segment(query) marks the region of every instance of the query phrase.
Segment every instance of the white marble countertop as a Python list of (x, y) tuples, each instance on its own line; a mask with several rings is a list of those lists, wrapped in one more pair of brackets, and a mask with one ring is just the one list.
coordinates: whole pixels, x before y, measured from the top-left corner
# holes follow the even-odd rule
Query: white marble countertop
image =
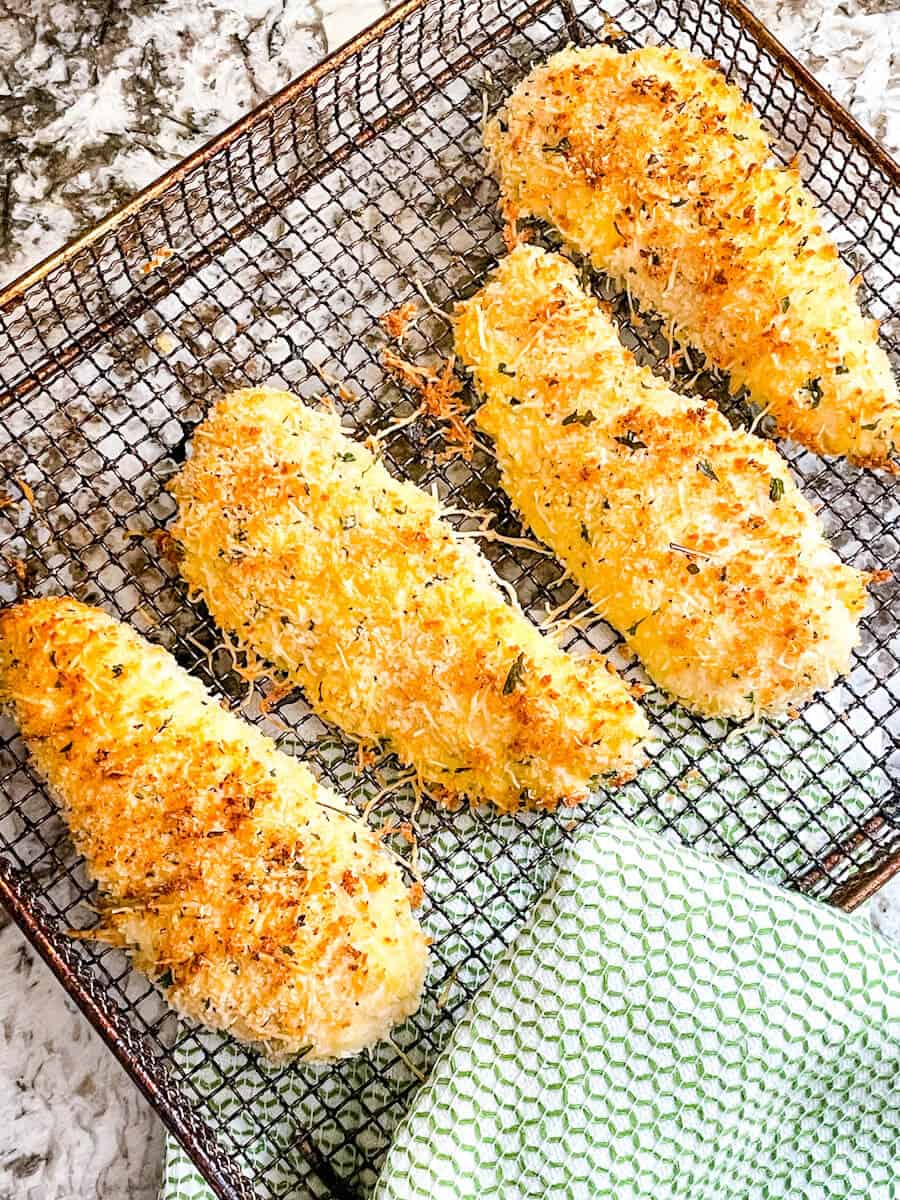
[[(384, 11), (381, 0), (241, 0), (20, 0), (0, 8), (0, 283), (9, 280), (108, 210)], [(0, 1200), (151, 1200), (158, 1181), (163, 1136), (158, 1120), (19, 934), (0, 912)], [(897, 0), (751, 0), (752, 7), (821, 80), (894, 154), (900, 156), (900, 7)], [(882, 891), (863, 916), (889, 936), (900, 938), (900, 883)]]

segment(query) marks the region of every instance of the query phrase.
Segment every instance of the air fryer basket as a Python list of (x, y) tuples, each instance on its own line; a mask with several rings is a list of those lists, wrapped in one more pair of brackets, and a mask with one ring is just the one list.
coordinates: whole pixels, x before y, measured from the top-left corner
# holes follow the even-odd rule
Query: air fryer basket
[[(474, 289), (502, 250), (494, 184), (486, 175), (479, 142), (482, 117), (532, 64), (566, 44), (609, 39), (622, 47), (672, 41), (718, 61), (763, 114), (784, 160), (797, 155), (845, 256), (864, 276), (863, 297), (896, 361), (900, 343), (900, 170), (735, 0), (536, 0), (411, 0), (174, 170), (88, 235), (53, 256), (0, 295), (0, 460), (7, 503), (0, 509), (1, 599), (63, 591), (103, 605), (156, 640), (362, 805), (376, 797), (374, 822), (411, 821), (429, 894), (422, 916), (434, 941), (430, 982), (421, 1012), (373, 1052), (335, 1066), (272, 1068), (251, 1052), (177, 1020), (121, 953), (65, 934), (91, 924), (90, 889), (51, 800), (32, 771), (10, 720), (0, 725), (0, 896), (222, 1197), (365, 1194), (375, 1177), (394, 1125), (484, 975), (549, 880), (558, 851), (579, 824), (617, 811), (768, 877), (852, 908), (900, 866), (900, 657), (894, 580), (876, 586), (851, 675), (786, 726), (738, 728), (689, 716), (655, 692), (646, 699), (654, 724), (653, 761), (632, 785), (578, 810), (501, 817), (485, 809), (448, 811), (392, 782), (400, 773), (391, 761), (357, 770), (357, 747), (320, 723), (295, 693), (264, 714), (204, 611), (189, 601), (158, 535), (173, 511), (165, 489), (211, 396), (227, 387), (274, 381), (310, 399), (330, 392), (359, 434), (382, 433), (417, 406), (383, 367), (380, 316), (412, 298), (421, 310), (402, 351), (416, 361), (435, 360), (450, 347), (444, 309)], [(865, 568), (897, 568), (898, 488), (890, 477), (785, 449), (843, 558)], [(389, 467), (480, 515), (454, 519), (470, 530), (489, 513), (500, 536), (522, 534), (498, 486), (489, 447), (478, 446), (471, 464), (450, 456), (439, 424), (422, 417), (382, 437)], [(483, 547), (536, 620), (578, 596), (551, 556), (489, 536)], [(651, 361), (669, 352), (658, 323), (631, 320), (619, 300), (623, 337)], [(587, 615), (568, 640), (607, 649), (633, 675), (612, 630)], [(725, 398), (724, 382), (709, 371), (686, 386)]]

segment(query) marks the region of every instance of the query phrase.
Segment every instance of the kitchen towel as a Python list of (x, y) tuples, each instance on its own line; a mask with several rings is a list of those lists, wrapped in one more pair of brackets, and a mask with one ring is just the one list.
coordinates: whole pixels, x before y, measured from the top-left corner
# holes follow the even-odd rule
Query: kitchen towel
[(900, 955), (856, 920), (618, 820), (580, 836), (523, 931), (502, 957), (460, 1024), (396, 1134), (375, 1193), (376, 1200), (476, 1200), (551, 1197), (555, 1200), (774, 1199), (890, 1200), (900, 1194)]

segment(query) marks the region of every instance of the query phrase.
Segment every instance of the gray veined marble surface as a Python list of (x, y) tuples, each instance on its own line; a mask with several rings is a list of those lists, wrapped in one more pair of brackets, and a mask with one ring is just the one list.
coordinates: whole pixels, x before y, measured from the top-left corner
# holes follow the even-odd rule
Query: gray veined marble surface
[[(384, 11), (381, 0), (230, 0), (8, 0), (0, 6), (0, 283), (9, 280), (95, 220)], [(0, 912), (0, 1200), (148, 1200), (156, 1194), (163, 1134), (157, 1119), (18, 933)], [(900, 155), (900, 0), (754, 0), (752, 7), (821, 80), (896, 155)], [(900, 939), (900, 884), (884, 889), (860, 919), (869, 919), (888, 936)]]

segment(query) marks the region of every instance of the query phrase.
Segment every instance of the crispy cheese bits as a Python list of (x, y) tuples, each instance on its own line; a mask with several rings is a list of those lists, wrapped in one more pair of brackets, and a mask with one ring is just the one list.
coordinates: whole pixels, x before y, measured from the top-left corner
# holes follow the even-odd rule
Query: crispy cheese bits
[(878, 343), (877, 323), (861, 315), (854, 285), (796, 168), (784, 168), (773, 163), (768, 139), (754, 111), (715, 66), (679, 49), (650, 47), (623, 54), (605, 47), (558, 52), (519, 84), (485, 132), (490, 159), (501, 186), (507, 218), (538, 217), (556, 226), (569, 245), (624, 284), (641, 303), (665, 315), (683, 335), (775, 417), (780, 433), (823, 455), (845, 455), (863, 465), (888, 465), (900, 445), (900, 398), (887, 355)]
[(421, 776), (451, 793), (490, 799), (501, 808), (575, 802), (586, 796), (595, 776), (631, 774), (646, 723), (625, 686), (598, 655), (575, 659), (542, 634), (505, 596), (482, 553), (441, 518), (439, 502), (410, 483), (395, 480), (370, 450), (346, 436), (333, 413), (312, 410), (290, 393), (262, 389), (237, 392), (220, 400), (194, 435), (192, 455), (171, 487), (181, 509), (171, 534), (181, 549), (180, 568), (194, 594), (203, 598), (216, 620), (242, 646), (262, 657), (302, 688), (317, 713), (362, 740), (386, 743)]
[(732, 428), (713, 404), (674, 393), (622, 347), (613, 323), (594, 298), (582, 290), (575, 267), (564, 257), (521, 244), (501, 263), (486, 287), (457, 309), (456, 349), (485, 398), (476, 421), (494, 439), (502, 484), (523, 516), (584, 587), (599, 612), (623, 634), (657, 684), (702, 714), (736, 717), (780, 712), (831, 684), (847, 667), (866, 601), (865, 576), (840, 562), (823, 537), (821, 525), (770, 442)]
[(157, 980), (178, 1012), (261, 1047), (274, 1058), (301, 1053), (311, 1060), (349, 1055), (387, 1036), (392, 1026), (416, 1009), (426, 967), (426, 940), (415, 919), (399, 867), (371, 830), (348, 812), (342, 800), (317, 783), (305, 764), (282, 753), (259, 730), (228, 712), (166, 652), (99, 610), (65, 598), (22, 602), (0, 614), (0, 698), (11, 705), (32, 757), (62, 805), (74, 840), (101, 892), (101, 923), (90, 935), (130, 948), (136, 966)]

